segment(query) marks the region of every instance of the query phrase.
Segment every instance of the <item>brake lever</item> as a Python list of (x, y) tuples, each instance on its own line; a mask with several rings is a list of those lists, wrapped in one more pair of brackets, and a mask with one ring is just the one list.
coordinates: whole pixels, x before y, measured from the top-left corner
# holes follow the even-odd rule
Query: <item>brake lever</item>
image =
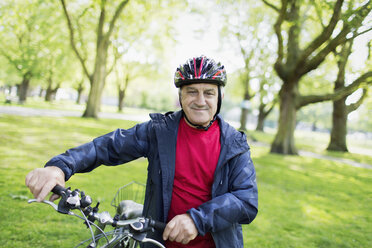
[(145, 243), (150, 243), (155, 244), (160, 247), (164, 247), (165, 248), (165, 246), (164, 246), (159, 242), (156, 240), (150, 238), (146, 238), (146, 237), (140, 242)]
[(44, 203), (53, 207), (57, 212), (66, 214), (70, 215), (74, 215), (74, 213), (70, 211), (66, 212), (62, 212), (58, 210), (58, 206), (54, 203), (50, 201), (46, 200), (44, 200), (40, 202), (39, 202), (35, 199), (32, 199), (28, 200), (29, 205), (31, 203), (37, 202), (38, 203)]
[(46, 200), (44, 200), (40, 202), (39, 202), (35, 199), (32, 199), (28, 200), (29, 205), (31, 203), (37, 202), (38, 203), (43, 203), (47, 204), (51, 206), (57, 211), (58, 211), (58, 206), (54, 203), (50, 201)]

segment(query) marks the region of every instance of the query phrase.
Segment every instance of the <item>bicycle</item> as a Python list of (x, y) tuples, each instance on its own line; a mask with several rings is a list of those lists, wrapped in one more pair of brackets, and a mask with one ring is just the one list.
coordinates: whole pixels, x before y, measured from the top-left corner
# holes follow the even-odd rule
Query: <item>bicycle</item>
[[(84, 240), (74, 247), (81, 247), (88, 242), (87, 248), (95, 248), (99, 247), (110, 248), (133, 248), (138, 247), (139, 243), (151, 243), (161, 248), (166, 248), (158, 241), (147, 237), (147, 234), (155, 230), (163, 231), (166, 224), (142, 216), (143, 205), (132, 200), (121, 200), (123, 190), (128, 186), (139, 183), (133, 182), (124, 186), (118, 190), (111, 204), (116, 208), (116, 215), (112, 218), (108, 211), (99, 212), (99, 201), (95, 207), (91, 207), (92, 201), (91, 197), (87, 195), (82, 191), (76, 189), (72, 191), (70, 188), (64, 188), (58, 185), (53, 188), (52, 192), (61, 196), (58, 205), (50, 201), (45, 200), (41, 202), (52, 206), (58, 213), (71, 215), (83, 220), (90, 230), (91, 238)], [(106, 232), (104, 230), (106, 226), (113, 226), (113, 230)], [(36, 199), (32, 199), (27, 202), (32, 203), (37, 202)], [(74, 213), (73, 210), (79, 210), (81, 215)], [(93, 223), (97, 220), (97, 224)], [(92, 230), (95, 226), (95, 231)], [(98, 246), (100, 242), (102, 245)], [(105, 240), (104, 244), (101, 243)]]

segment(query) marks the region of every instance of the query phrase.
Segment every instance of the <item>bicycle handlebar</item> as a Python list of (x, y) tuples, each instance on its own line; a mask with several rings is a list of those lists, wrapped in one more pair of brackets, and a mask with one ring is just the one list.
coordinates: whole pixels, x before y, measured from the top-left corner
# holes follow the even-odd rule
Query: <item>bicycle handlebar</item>
[[(62, 197), (60, 201), (59, 200), (58, 206), (52, 202), (44, 200), (43, 202), (51, 206), (60, 213), (72, 215), (84, 220), (84, 222), (91, 230), (94, 247), (96, 247), (95, 240), (91, 227), (93, 224), (106, 238), (108, 244), (111, 242), (107, 238), (103, 230), (99, 226), (103, 226), (110, 225), (114, 227), (123, 227), (127, 230), (129, 230), (129, 237), (134, 240), (145, 243), (148, 242), (152, 243), (160, 247), (164, 247), (161, 243), (153, 239), (146, 237), (148, 232), (156, 230), (163, 232), (167, 224), (151, 219), (152, 218), (139, 217), (141, 211), (136, 215), (117, 214), (113, 219), (107, 211), (99, 213), (98, 211), (99, 201), (95, 207), (91, 208), (92, 199), (82, 191), (76, 189), (72, 191), (70, 188), (65, 188), (57, 184), (52, 190), (52, 192)], [(138, 206), (139, 204), (129, 200), (121, 201), (121, 207), (129, 209), (129, 213), (138, 212)], [(80, 210), (82, 216), (78, 215), (71, 211), (76, 209)], [(35, 198), (28, 201), (30, 203), (37, 202)], [(93, 223), (97, 220), (101, 224), (98, 226)]]
[(63, 192), (65, 192), (67, 189), (57, 184), (52, 190), (53, 193), (58, 195), (61, 196), (62, 196)]
[[(71, 191), (70, 188), (65, 188), (57, 184), (52, 190), (52, 192), (62, 197), (58, 205), (58, 212), (63, 213), (69, 213), (69, 210), (79, 208), (79, 207), (86, 208), (90, 208), (88, 212), (87, 212), (92, 221), (96, 220), (101, 223), (108, 224), (114, 226), (121, 227), (131, 225), (134, 223), (146, 221), (149, 228), (154, 228), (159, 231), (163, 232), (166, 226), (166, 223), (154, 220), (150, 218), (146, 218), (140, 217), (127, 220), (116, 220), (112, 218), (108, 212), (98, 213), (98, 204), (96, 207), (97, 209), (95, 210), (90, 207), (92, 201), (90, 197), (84, 194), (83, 190), (81, 193), (82, 198), (79, 198), (77, 192), (81, 191), (78, 190)], [(133, 225), (132, 228), (137, 229)]]
[(166, 223), (150, 219), (150, 225), (156, 229), (157, 230), (163, 232), (166, 226)]

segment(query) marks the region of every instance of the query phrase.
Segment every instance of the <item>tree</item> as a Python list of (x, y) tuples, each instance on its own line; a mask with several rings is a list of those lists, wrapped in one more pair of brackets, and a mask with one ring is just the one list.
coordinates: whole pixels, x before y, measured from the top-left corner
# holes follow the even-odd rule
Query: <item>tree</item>
[[(57, 89), (56, 86), (69, 77), (73, 72), (74, 62), (71, 58), (71, 54), (65, 51), (68, 44), (65, 42), (63, 34), (64, 26), (62, 13), (57, 11), (59, 6), (55, 2), (47, 1), (34, 0), (26, 2), (12, 1), (7, 1), (0, 6), (0, 10), (5, 14), (1, 15), (0, 35), (3, 41), (0, 45), (0, 52), (14, 68), (22, 79), (22, 83), (18, 85), (19, 93), (19, 102), (25, 102), (29, 91), (29, 87), (38, 85), (42, 88), (47, 88), (46, 100), (50, 100)], [(58, 30), (62, 32), (54, 32)]]
[[(363, 102), (367, 95), (368, 88), (367, 87), (363, 89), (363, 92), (359, 98), (356, 102), (348, 105), (346, 103), (347, 98), (351, 95), (351, 93), (346, 95), (340, 99), (333, 101), (332, 126), (329, 145), (328, 144), (327, 150), (336, 151), (348, 152), (346, 141), (347, 129), (347, 118), (350, 113), (358, 108)], [(337, 63), (338, 67), (338, 71), (337, 78), (334, 84), (334, 91), (340, 90), (346, 87), (345, 77), (347, 62), (349, 57), (352, 52), (353, 43), (354, 39), (342, 44), (340, 53), (333, 52), (337, 55), (338, 59)], [(361, 75), (358, 79), (363, 78), (372, 82), (372, 72), (371, 70)]]
[(41, 62), (46, 55), (41, 51), (44, 46), (47, 39), (45, 33), (50, 34), (46, 26), (46, 10), (50, 11), (54, 7), (53, 4), (48, 3), (44, 3), (40, 1), (29, 1), (21, 5), (17, 2), (10, 1), (1, 3), (1, 25), (0, 34), (2, 41), (0, 45), (0, 55), (4, 56), (7, 60), (15, 69), (18, 74), (22, 78), (20, 84), (18, 84), (18, 95), (20, 103), (24, 103), (27, 99), (27, 95), (30, 84), (32, 78), (36, 78), (40, 76), (42, 69), (40, 66)]
[[(160, 16), (156, 13), (164, 13), (163, 9), (169, 10), (175, 1), (136, 1), (122, 0), (116, 5), (110, 1), (104, 0), (98, 1), (99, 5), (95, 2), (90, 5), (83, 3), (79, 3), (78, 6), (74, 5), (75, 8), (68, 9), (64, 0), (60, 0), (62, 5), (70, 35), (70, 42), (73, 50), (81, 63), (84, 72), (90, 83), (90, 88), (87, 105), (83, 117), (93, 117), (97, 118), (101, 103), (101, 98), (107, 77), (115, 66), (115, 59), (109, 51), (109, 47), (115, 39), (113, 39), (115, 32), (124, 33), (120, 39), (129, 41), (134, 38), (130, 36), (134, 34), (136, 38), (141, 39), (140, 34), (146, 29), (154, 29), (151, 25), (156, 22), (155, 16), (169, 21), (176, 12), (169, 12), (170, 14)], [(89, 61), (94, 60), (93, 69), (89, 70)], [(87, 34), (92, 28), (94, 25), (95, 34)], [(96, 12), (97, 8), (99, 18), (95, 21)], [(119, 31), (116, 27), (119, 23), (121, 27)], [(83, 49), (90, 51), (84, 55)], [(110, 11), (112, 14), (110, 19), (108, 16)], [(79, 39), (76, 38), (76, 33), (79, 34)], [(125, 8), (125, 15), (121, 14)], [(79, 20), (84, 17), (85, 22)], [(72, 12), (80, 12), (73, 15)], [(94, 43), (95, 48), (91, 49)], [(85, 31), (79, 33), (81, 29)], [(153, 45), (157, 41), (152, 41)], [(80, 38), (84, 36), (84, 39)]]
[(262, 4), (256, 1), (248, 1), (250, 7), (248, 11), (245, 8), (247, 1), (231, 1), (223, 6), (224, 26), (221, 33), (222, 38), (227, 40), (230, 47), (236, 47), (236, 52), (242, 62), (242, 67), (239, 71), (240, 75), (241, 93), (242, 98), (240, 122), (240, 130), (246, 131), (248, 115), (252, 110), (251, 101), (256, 94), (258, 90), (253, 90), (252, 84), (252, 80), (265, 78), (264, 77), (270, 59), (273, 53), (270, 48), (272, 32), (269, 25), (271, 17), (262, 12)]
[[(274, 28), (278, 42), (277, 55), (277, 59), (274, 66), (275, 70), (283, 83), (279, 93), (279, 101), (280, 107), (278, 129), (274, 140), (271, 146), (271, 152), (275, 153), (290, 154), (297, 154), (297, 150), (294, 142), (294, 134), (296, 123), (296, 111), (302, 107), (309, 104), (329, 100), (336, 100), (357, 89), (363, 81), (358, 79), (352, 84), (331, 94), (302, 96), (299, 92), (299, 84), (304, 75), (317, 68), (327, 57), (331, 53), (339, 46), (363, 33), (370, 31), (370, 27), (366, 29), (360, 29), (363, 25), (363, 21), (370, 12), (372, 7), (371, 1), (362, 1), (357, 5), (353, 5), (353, 1), (348, 2), (349, 6), (345, 6), (344, 0), (337, 0), (333, 4), (323, 1), (311, 1), (281, 0), (280, 8), (266, 0), (261, 0), (268, 6), (278, 13), (277, 19)], [(323, 14), (331, 17), (326, 20), (324, 20)], [(318, 29), (320, 32), (314, 34)]]
[(74, 86), (74, 88), (77, 92), (76, 104), (80, 104), (82, 100), (82, 94), (85, 88), (85, 75), (83, 71), (82, 71), (81, 75), (81, 79), (78, 81), (77, 82)]
[[(101, 96), (104, 87), (107, 74), (106, 68), (108, 53), (108, 48), (110, 44), (110, 39), (120, 15), (127, 4), (128, 4), (129, 0), (120, 1), (120, 3), (115, 7), (114, 13), (109, 21), (107, 21), (107, 1), (105, 0), (100, 1), (98, 22), (96, 32), (96, 47), (94, 53), (95, 60), (92, 72), (89, 72), (87, 62), (87, 58), (82, 55), (75, 38), (76, 26), (75, 28), (70, 14), (67, 8), (64, 0), (60, 0), (61, 2), (66, 19), (70, 35), (70, 41), (72, 48), (79, 60), (82, 66), (84, 71), (90, 82), (90, 90), (87, 105), (83, 115), (85, 117), (92, 117), (97, 118), (100, 107)], [(88, 9), (84, 9), (83, 14)], [(106, 31), (106, 25), (108, 26)], [(81, 45), (85, 44), (78, 44)]]
[[(273, 99), (269, 99), (270, 95), (270, 89), (269, 91), (270, 85), (265, 78), (260, 83), (259, 95), (260, 101), (258, 110), (259, 110), (258, 116), (257, 119), (256, 131), (264, 132), (264, 121), (274, 108), (277, 102), (277, 96)], [(271, 80), (275, 81), (272, 79), (271, 79)]]

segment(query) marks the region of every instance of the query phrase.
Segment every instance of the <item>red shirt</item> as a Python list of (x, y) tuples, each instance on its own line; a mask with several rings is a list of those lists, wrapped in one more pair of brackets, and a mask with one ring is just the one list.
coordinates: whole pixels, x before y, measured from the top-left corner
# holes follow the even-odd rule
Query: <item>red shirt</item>
[[(195, 208), (211, 199), (211, 191), (214, 178), (214, 173), (218, 162), (220, 151), (220, 126), (216, 120), (207, 131), (191, 128), (182, 117), (179, 125), (176, 149), (176, 158), (174, 182), (170, 209), (168, 215), (168, 222), (177, 215), (186, 213), (188, 209)], [(198, 236), (187, 245), (183, 245), (179, 243), (167, 241), (165, 246), (168, 248), (185, 247), (192, 248), (210, 248), (215, 247), (211, 234), (208, 233), (204, 236)]]

